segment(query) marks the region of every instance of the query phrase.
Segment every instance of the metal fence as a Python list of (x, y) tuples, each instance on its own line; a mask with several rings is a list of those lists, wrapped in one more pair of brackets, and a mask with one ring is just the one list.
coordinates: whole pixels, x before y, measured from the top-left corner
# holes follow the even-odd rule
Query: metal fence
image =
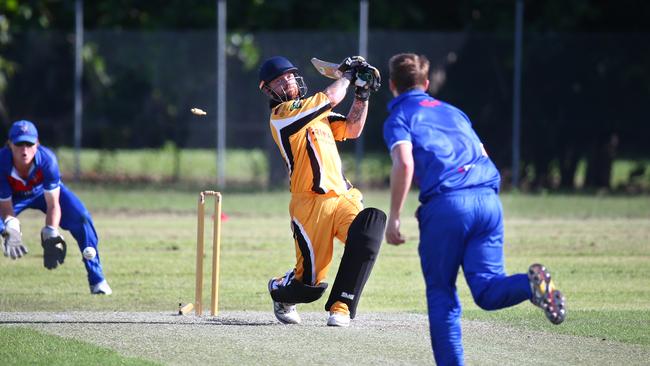
[[(149, 32), (96, 30), (85, 32), (83, 98), (83, 147), (103, 149), (157, 147), (171, 141), (179, 147), (214, 147), (216, 143), (216, 33), (207, 31), (170, 32)], [(650, 101), (650, 48), (650, 34), (526, 34), (524, 38), (522, 101), (522, 159), (530, 161), (544, 152), (577, 149), (577, 153), (588, 151), (595, 140), (615, 134), (620, 141), (618, 152), (625, 154), (650, 155), (643, 136), (650, 135), (650, 123), (643, 107)], [(432, 94), (465, 110), (498, 165), (505, 168), (510, 164), (512, 117), (513, 36), (497, 34), (369, 31), (367, 60), (379, 67), (384, 77), (384, 88), (372, 98), (364, 144), (366, 151), (383, 151), (381, 127), (386, 114), (386, 104), (391, 98), (387, 85), (387, 63), (390, 55), (401, 52), (414, 52), (427, 55), (432, 62)], [(357, 52), (357, 33), (297, 31), (256, 33), (245, 35), (252, 38), (253, 52), (242, 55), (234, 34), (229, 35), (227, 64), (226, 143), (229, 148), (272, 148), (268, 124), (267, 102), (257, 88), (257, 66), (265, 57), (283, 55), (296, 62), (311, 92), (324, 88), (330, 81), (318, 75), (308, 62), (312, 56), (327, 60), (338, 61)], [(5, 135), (10, 121), (22, 118), (33, 119), (40, 128), (45, 145), (73, 146), (73, 107), (74, 35), (60, 32), (31, 32), (14, 35), (14, 41), (1, 54), (17, 66), (4, 96), (9, 115), (0, 134)], [(202, 119), (189, 113), (191, 107), (204, 108), (209, 114)], [(351, 151), (353, 144), (344, 144), (343, 149)], [(339, 107), (345, 113), (350, 101)]]

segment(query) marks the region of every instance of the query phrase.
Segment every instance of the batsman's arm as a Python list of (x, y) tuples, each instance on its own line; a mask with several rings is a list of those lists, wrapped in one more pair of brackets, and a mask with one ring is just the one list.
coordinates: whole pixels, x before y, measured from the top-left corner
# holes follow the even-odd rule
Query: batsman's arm
[(391, 202), (389, 215), (386, 232), (386, 241), (391, 244), (398, 245), (404, 243), (405, 239), (400, 231), (400, 215), (405, 201), (411, 185), (414, 168), (414, 163), (412, 153), (412, 145), (409, 143), (401, 143), (394, 146), (391, 152), (392, 166), (390, 183), (391, 189)]
[(347, 89), (350, 83), (348, 79), (344, 78), (340, 78), (331, 84), (323, 91), (327, 96), (330, 101), (332, 109), (341, 102), (345, 97)]
[(362, 100), (355, 98), (353, 103), (346, 117), (346, 138), (350, 139), (354, 139), (359, 137), (363, 130), (367, 118), (368, 108), (368, 100)]

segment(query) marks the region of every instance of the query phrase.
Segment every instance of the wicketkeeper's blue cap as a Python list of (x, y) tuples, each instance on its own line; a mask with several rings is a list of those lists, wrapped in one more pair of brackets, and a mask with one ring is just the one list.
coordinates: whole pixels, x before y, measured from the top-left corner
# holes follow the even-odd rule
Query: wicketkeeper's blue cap
[(280, 56), (275, 56), (266, 60), (261, 66), (259, 72), (259, 78), (260, 82), (259, 86), (261, 89), (263, 85), (270, 82), (276, 78), (287, 72), (298, 71), (297, 67), (292, 64), (287, 58)]
[(20, 120), (13, 123), (10, 129), (9, 134), (9, 138), (12, 143), (15, 144), (22, 142), (28, 142), (34, 144), (38, 143), (38, 132), (35, 126), (32, 122), (25, 120)]

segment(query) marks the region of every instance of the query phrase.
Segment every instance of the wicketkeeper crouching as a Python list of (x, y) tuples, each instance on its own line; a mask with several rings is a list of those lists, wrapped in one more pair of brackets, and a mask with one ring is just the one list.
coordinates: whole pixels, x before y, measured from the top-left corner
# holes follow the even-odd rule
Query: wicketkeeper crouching
[(58, 227), (69, 231), (77, 241), (88, 276), (88, 282), (91, 294), (101, 294), (110, 295), (112, 290), (105, 279), (97, 250), (98, 239), (91, 216), (79, 198), (62, 183), (56, 157), (52, 151), (40, 145), (37, 130), (32, 121), (21, 120), (11, 124), (8, 145), (0, 149), (0, 228), (4, 256), (16, 260), (27, 254), (28, 250), (23, 241), (18, 215), (25, 209), (37, 209), (45, 213), (45, 224), (40, 234), (43, 251), (43, 265), (51, 271), (64, 263), (67, 250), (66, 242)]

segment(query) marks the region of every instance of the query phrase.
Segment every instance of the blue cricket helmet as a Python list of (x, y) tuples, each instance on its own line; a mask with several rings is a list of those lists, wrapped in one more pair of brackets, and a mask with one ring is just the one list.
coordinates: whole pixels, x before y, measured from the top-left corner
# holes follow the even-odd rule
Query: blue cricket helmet
[[(298, 68), (290, 62), (287, 58), (280, 56), (275, 56), (264, 61), (259, 70), (259, 89), (272, 99), (278, 102), (284, 102), (295, 98), (299, 99), (304, 97), (307, 92), (307, 87), (302, 77), (297, 73)], [(289, 96), (286, 90), (275, 91), (267, 85), (275, 79), (288, 72), (293, 73), (298, 89), (298, 95), (293, 97)]]
[(292, 64), (287, 58), (280, 56), (275, 56), (266, 60), (261, 66), (259, 72), (260, 90), (264, 84), (269, 82), (287, 72), (297, 72), (297, 67)]

